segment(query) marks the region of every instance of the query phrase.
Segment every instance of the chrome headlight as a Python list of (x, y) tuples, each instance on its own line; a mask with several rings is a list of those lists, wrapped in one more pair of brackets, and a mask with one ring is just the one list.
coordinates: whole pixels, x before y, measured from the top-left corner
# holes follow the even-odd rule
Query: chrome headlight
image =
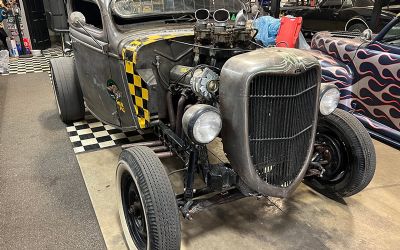
[(340, 92), (338, 88), (335, 85), (331, 84), (322, 84), (321, 86), (320, 99), (320, 113), (323, 115), (328, 115), (332, 113), (337, 107), (339, 103), (340, 99)]
[(182, 121), (183, 129), (186, 135), (194, 142), (200, 144), (206, 144), (212, 141), (217, 137), (221, 130), (222, 126), (222, 120), (218, 109), (212, 106), (203, 104), (198, 104), (191, 107), (184, 113)]

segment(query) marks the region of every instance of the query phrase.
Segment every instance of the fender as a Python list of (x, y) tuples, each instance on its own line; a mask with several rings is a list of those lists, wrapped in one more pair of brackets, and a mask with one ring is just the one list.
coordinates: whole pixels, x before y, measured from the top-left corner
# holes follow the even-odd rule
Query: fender
[(341, 95), (339, 107), (348, 111), (352, 110), (351, 102), (353, 98), (353, 92), (354, 94), (353, 85), (353, 80), (354, 76), (352, 71), (349, 66), (348, 66), (339, 60), (335, 58), (325, 54), (323, 52), (316, 50), (308, 50), (319, 62), (321, 66), (321, 83), (332, 84), (336, 85), (339, 88)]
[[(151, 70), (152, 61), (148, 60), (155, 57), (154, 52), (157, 47), (158, 42), (166, 41), (173, 38), (193, 36), (193, 31), (183, 29), (178, 31), (155, 31), (146, 33), (136, 37), (130, 41), (126, 41), (126, 43), (122, 50), (122, 55), (126, 76), (126, 80), (129, 92), (135, 113), (135, 119), (137, 122), (137, 128), (144, 129), (150, 127), (152, 117), (156, 117), (157, 109), (157, 98), (159, 98), (155, 89), (156, 82), (155, 82), (153, 77), (153, 82), (149, 81), (148, 77), (143, 77), (139, 72), (140, 67), (146, 67)], [(168, 45), (159, 45), (158, 50), (163, 51), (164, 46), (170, 46)], [(150, 78), (152, 78), (153, 74), (151, 74)]]
[(364, 18), (358, 16), (356, 17), (351, 18), (346, 24), (345, 27), (345, 31), (349, 30), (348, 29), (349, 24), (354, 21), (356, 21), (356, 20), (361, 22), (366, 25), (366, 27), (369, 29), (370, 28), (368, 24), (366, 22)]

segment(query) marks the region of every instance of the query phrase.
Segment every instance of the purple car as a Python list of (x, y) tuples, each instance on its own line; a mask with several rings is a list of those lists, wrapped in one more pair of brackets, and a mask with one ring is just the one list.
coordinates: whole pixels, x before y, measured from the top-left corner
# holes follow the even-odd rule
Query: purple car
[(346, 32), (319, 32), (312, 38), (311, 51), (319, 60), (322, 67), (322, 82), (333, 83), (341, 90), (341, 101), (339, 107), (352, 113), (363, 123), (373, 137), (399, 149), (400, 145), (400, 15), (396, 16), (380, 33), (369, 38)]

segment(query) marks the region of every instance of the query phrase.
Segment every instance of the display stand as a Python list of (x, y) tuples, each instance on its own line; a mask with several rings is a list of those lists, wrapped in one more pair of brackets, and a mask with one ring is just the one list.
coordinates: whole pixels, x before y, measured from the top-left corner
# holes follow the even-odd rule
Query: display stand
[[(8, 17), (5, 21), (5, 29), (9, 37), (8, 40), (8, 48), (9, 46), (11, 56), (16, 57), (29, 57), (31, 56), (25, 44), (24, 36), (27, 31), (25, 25), (23, 25), (21, 21), (23, 17), (21, 15), (21, 10), (18, 6), (14, 6), (9, 13)], [(21, 46), (18, 48), (17, 43)], [(30, 40), (26, 39), (28, 41)]]
[(15, 8), (14, 14), (15, 18), (15, 23), (17, 28), (19, 40), (20, 40), (21, 52), (21, 53), (19, 56), (19, 57), (24, 58), (32, 57), (32, 54), (28, 54), (26, 49), (23, 37), (23, 33), (21, 28), (20, 17), (19, 12), (20, 12), (19, 8)]

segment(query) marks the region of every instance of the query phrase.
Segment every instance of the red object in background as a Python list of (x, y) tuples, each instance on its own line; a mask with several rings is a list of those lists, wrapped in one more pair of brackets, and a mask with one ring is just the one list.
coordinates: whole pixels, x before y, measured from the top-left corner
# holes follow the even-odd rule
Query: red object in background
[(30, 52), (32, 50), (30, 42), (28, 38), (23, 38), (23, 40), (25, 48), (28, 48)]
[(302, 21), (302, 17), (296, 17), (294, 18), (286, 17), (285, 16), (281, 18), (281, 23), (276, 39), (276, 46), (279, 47), (295, 48), (298, 40), (300, 31), (301, 31)]

